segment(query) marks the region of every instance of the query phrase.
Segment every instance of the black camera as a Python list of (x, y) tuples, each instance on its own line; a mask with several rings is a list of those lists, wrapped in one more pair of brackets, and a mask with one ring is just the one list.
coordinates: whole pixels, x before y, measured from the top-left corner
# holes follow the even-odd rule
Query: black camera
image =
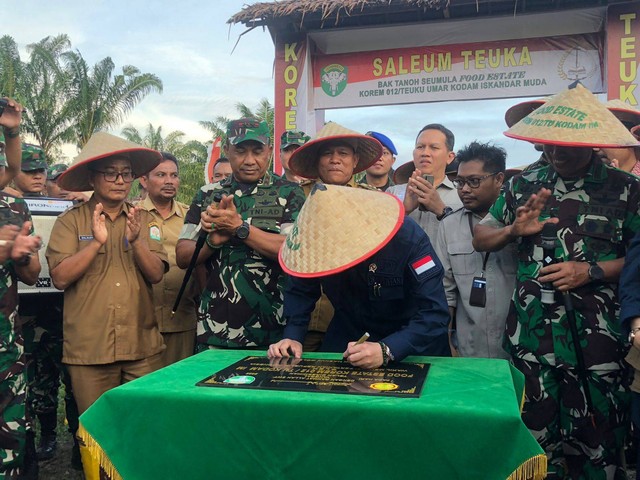
[(3, 114), (4, 110), (8, 105), (8, 100), (5, 98), (0, 98), (0, 116)]

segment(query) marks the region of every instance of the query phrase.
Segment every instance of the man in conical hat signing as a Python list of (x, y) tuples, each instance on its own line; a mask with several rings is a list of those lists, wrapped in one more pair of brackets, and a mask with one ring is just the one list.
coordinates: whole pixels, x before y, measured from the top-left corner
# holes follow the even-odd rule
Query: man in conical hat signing
[[(335, 310), (322, 343), (320, 351), (340, 352), (352, 365), (367, 369), (385, 366), (392, 361), (399, 361), (409, 355), (450, 355), (447, 333), (448, 313), (442, 282), (443, 270), (428, 237), (415, 221), (405, 216), (403, 204), (394, 196), (375, 190), (351, 187), (349, 182), (355, 170), (364, 170), (381, 155), (381, 145), (375, 138), (362, 135), (335, 124), (327, 124), (316, 138), (298, 149), (290, 161), (291, 169), (310, 177), (315, 173), (322, 181), (315, 185), (280, 251), (279, 259), (284, 271), (292, 275), (285, 289), (284, 311), (286, 323), (283, 340), (270, 346), (268, 354), (271, 358), (300, 357), (314, 306), (324, 291)], [(363, 333), (369, 333), (368, 341), (364, 341)]]

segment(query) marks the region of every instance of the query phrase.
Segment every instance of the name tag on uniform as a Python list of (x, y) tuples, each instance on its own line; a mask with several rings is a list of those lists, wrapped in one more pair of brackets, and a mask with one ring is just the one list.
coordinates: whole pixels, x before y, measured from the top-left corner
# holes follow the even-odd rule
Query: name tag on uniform
[(94, 239), (94, 236), (92, 235), (79, 235), (79, 241), (90, 241)]

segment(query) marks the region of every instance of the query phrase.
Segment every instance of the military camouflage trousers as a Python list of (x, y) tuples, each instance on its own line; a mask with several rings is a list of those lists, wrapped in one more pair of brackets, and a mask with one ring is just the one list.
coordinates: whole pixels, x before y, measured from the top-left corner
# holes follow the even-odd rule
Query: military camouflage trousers
[(64, 367), (62, 363), (62, 318), (42, 322), (38, 317), (25, 317), (23, 325), (27, 371), (28, 391), (28, 404), (31, 412), (37, 415), (56, 411), (58, 403), (58, 391)]
[(19, 474), (24, 472), (27, 423), (25, 410), (26, 394), (26, 381), (24, 363), (24, 354), (17, 359), (10, 359), (8, 354), (0, 351), (0, 479), (11, 478), (18, 478)]
[(525, 400), (522, 417), (524, 422), (548, 456), (548, 479), (627, 479), (623, 464), (624, 441), (630, 426), (630, 392), (628, 388), (628, 372), (624, 370), (602, 371), (587, 371), (590, 392), (595, 412), (595, 418), (589, 415), (586, 399), (576, 371), (547, 366), (514, 358), (514, 364), (525, 376)]

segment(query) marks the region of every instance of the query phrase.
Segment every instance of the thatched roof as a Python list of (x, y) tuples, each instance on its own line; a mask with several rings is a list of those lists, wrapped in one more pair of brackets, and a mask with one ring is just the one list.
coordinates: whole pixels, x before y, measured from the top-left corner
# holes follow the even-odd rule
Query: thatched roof
[(474, 17), (512, 15), (550, 11), (558, 11), (607, 5), (621, 0), (434, 0), (276, 0), (269, 2), (261, 2), (246, 6), (227, 21), (231, 24), (241, 23), (248, 27), (267, 26), (271, 31), (286, 32), (310, 31), (319, 29), (364, 27), (391, 24), (415, 23)]
[(272, 25), (283, 19), (293, 22), (304, 22), (305, 18), (318, 20), (330, 27), (344, 19), (358, 15), (374, 14), (382, 9), (387, 13), (396, 11), (417, 10), (440, 10), (447, 7), (450, 0), (278, 0), (271, 2), (262, 2), (248, 5), (229, 19), (228, 23), (242, 23), (248, 26)]

